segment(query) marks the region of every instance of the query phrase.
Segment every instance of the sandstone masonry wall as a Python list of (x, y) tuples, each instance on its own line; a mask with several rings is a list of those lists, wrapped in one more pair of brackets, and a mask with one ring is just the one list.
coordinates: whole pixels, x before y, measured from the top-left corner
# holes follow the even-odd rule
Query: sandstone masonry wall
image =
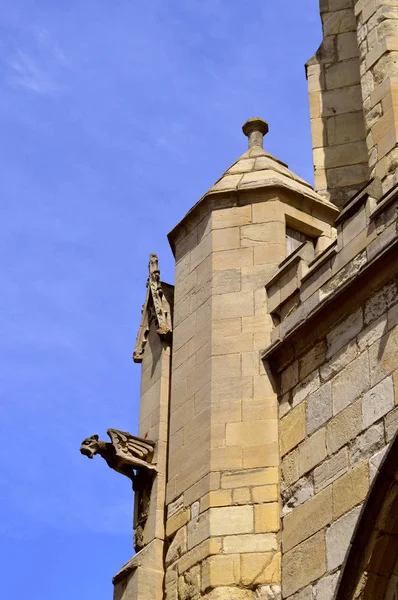
[(309, 93), (311, 128), (312, 133), (315, 188), (322, 196), (340, 206), (368, 180), (369, 173), (364, 116), (361, 89), (360, 60), (353, 0), (320, 0), (320, 6), (323, 34), (323, 40), (316, 54), (306, 65)]
[(282, 265), (267, 285), (268, 307), (275, 320), (280, 320), (271, 335), (272, 344), (263, 355), (278, 375), (280, 432), (282, 519), (282, 597), (294, 600), (318, 599), (327, 600), (332, 598), (360, 511), (387, 447), (398, 428), (398, 228), (397, 223), (398, 193), (396, 187), (378, 201), (378, 182), (371, 182), (346, 205), (337, 219), (337, 241), (308, 264), (307, 245), (303, 244)]
[(326, 336), (281, 373), (281, 384), (285, 393), (280, 407), (281, 427), (282, 510), (283, 594), (284, 598), (325, 600), (332, 597), (341, 565), (344, 559), (361, 507), (387, 447), (398, 427), (398, 290), (396, 279), (385, 285), (330, 330)]

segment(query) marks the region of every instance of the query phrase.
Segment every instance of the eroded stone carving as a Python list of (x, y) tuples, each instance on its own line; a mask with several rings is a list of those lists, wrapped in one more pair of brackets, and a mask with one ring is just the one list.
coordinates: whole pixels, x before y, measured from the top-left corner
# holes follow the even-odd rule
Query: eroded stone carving
[(111, 440), (111, 443), (99, 440), (99, 435), (94, 435), (85, 439), (82, 443), (80, 449), (81, 453), (91, 459), (97, 454), (104, 458), (110, 468), (126, 476), (135, 483), (137, 476), (133, 471), (143, 469), (149, 471), (156, 472), (156, 465), (152, 463), (155, 444), (154, 442), (134, 436), (129, 433), (113, 429), (108, 429), (107, 433)]
[(152, 441), (134, 436), (130, 433), (108, 428), (107, 433), (111, 439), (111, 443), (99, 440), (99, 435), (90, 436), (83, 441), (80, 448), (81, 453), (91, 459), (97, 454), (104, 458), (109, 467), (129, 478), (132, 482), (133, 489), (136, 494), (134, 526), (134, 547), (137, 552), (144, 547), (144, 530), (149, 514), (153, 477), (157, 471), (156, 465), (152, 462), (155, 445)]
[(136, 362), (142, 362), (142, 360), (151, 322), (155, 320), (158, 334), (163, 338), (168, 339), (172, 331), (171, 312), (171, 308), (163, 291), (160, 279), (160, 272), (158, 264), (158, 257), (153, 252), (150, 256), (148, 268), (149, 270), (149, 276), (147, 282), (147, 291), (145, 301), (142, 310), (142, 316), (132, 360)]

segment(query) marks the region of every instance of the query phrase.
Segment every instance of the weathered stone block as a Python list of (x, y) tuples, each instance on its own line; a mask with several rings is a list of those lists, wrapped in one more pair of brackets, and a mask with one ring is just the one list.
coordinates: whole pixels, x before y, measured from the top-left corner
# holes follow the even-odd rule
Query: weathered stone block
[(200, 598), (200, 565), (194, 567), (190, 570), (183, 573), (179, 578), (178, 582), (179, 600), (196, 600)]
[(300, 450), (296, 449), (283, 458), (281, 464), (282, 482), (282, 486), (285, 487), (289, 486), (298, 480), (300, 476), (299, 455), (299, 451)]
[(357, 507), (342, 517), (337, 521), (333, 523), (327, 531), (326, 535), (327, 567), (330, 572), (342, 564), (352, 536), (353, 531), (359, 515), (361, 507)]
[(334, 594), (338, 581), (339, 573), (335, 573), (335, 574), (322, 578), (317, 584), (315, 588), (315, 596), (316, 600), (333, 600)]
[(269, 552), (276, 551), (278, 547), (277, 539), (275, 533), (266, 533), (262, 534), (256, 533), (257, 534), (252, 534), (229, 536), (225, 537), (223, 543), (223, 549), (224, 553), (237, 553), (260, 552)]
[(323, 575), (326, 569), (326, 556), (325, 533), (321, 531), (283, 555), (282, 562), (283, 577), (282, 584), (283, 597), (287, 597)]
[(370, 387), (370, 380), (368, 356), (366, 352), (352, 362), (333, 379), (332, 384), (333, 408), (333, 414), (335, 415), (345, 408)]
[(166, 555), (165, 562), (166, 566), (168, 566), (180, 558), (187, 550), (187, 531), (185, 526), (177, 532), (169, 547)]
[(327, 426), (327, 448), (329, 454), (333, 454), (348, 442), (357, 436), (362, 428), (361, 400), (358, 400), (357, 402), (351, 405), (341, 412), (330, 421)]
[(363, 420), (363, 427), (367, 428), (391, 410), (395, 406), (394, 395), (394, 390), (392, 377), (391, 376), (384, 379), (363, 396), (362, 408)]
[(280, 553), (274, 553), (259, 553), (241, 554), (241, 580), (243, 585), (252, 586), (264, 583), (280, 583), (280, 563), (281, 557)]
[(166, 536), (169, 537), (171, 536), (187, 523), (188, 523), (190, 516), (190, 511), (187, 507), (187, 509), (183, 509), (176, 513), (171, 516), (171, 517), (167, 519), (166, 526)]
[(387, 442), (390, 442), (396, 433), (398, 429), (398, 407), (397, 407), (386, 416), (385, 421), (385, 426), (386, 436)]
[(319, 388), (320, 384), (319, 375), (317, 371), (314, 371), (298, 384), (293, 390), (292, 394), (292, 398), (293, 406), (295, 406), (302, 402), (306, 397), (314, 392)]
[(382, 315), (378, 320), (373, 322), (365, 329), (361, 331), (357, 338), (358, 347), (360, 352), (362, 352), (372, 345), (375, 342), (387, 331), (387, 319), (386, 315)]
[(333, 483), (333, 519), (337, 519), (342, 515), (347, 512), (355, 506), (363, 502), (367, 494), (369, 487), (369, 466), (367, 461), (364, 461), (342, 476)]
[(285, 416), (280, 422), (280, 445), (281, 455), (283, 456), (302, 441), (305, 437), (306, 433), (305, 414), (306, 407), (304, 402), (302, 403)]
[(332, 415), (332, 392), (331, 383), (328, 382), (307, 398), (306, 405), (307, 403), (306, 411), (307, 433), (310, 434), (323, 425), (329, 420)]
[(371, 456), (376, 452), (383, 447), (385, 443), (384, 438), (384, 427), (382, 422), (368, 428), (365, 432), (355, 437), (350, 445), (350, 457), (351, 465), (355, 465)]
[(240, 559), (239, 555), (234, 555), (221, 555), (209, 557), (204, 563), (202, 569), (202, 592), (217, 586), (238, 584), (240, 580)]
[(300, 476), (308, 472), (325, 459), (326, 455), (326, 429), (322, 428), (314, 433), (311, 437), (307, 438), (299, 447)]
[(310, 498), (314, 495), (314, 489), (312, 479), (311, 477), (303, 477), (292, 485), (282, 490), (282, 500), (283, 508), (282, 513), (284, 517), (295, 508), (306, 502)]
[(289, 550), (324, 527), (332, 521), (332, 489), (330, 485), (329, 487), (313, 497), (300, 506), (296, 508), (284, 517), (283, 522), (282, 542), (284, 552)]
[(314, 469), (314, 479), (315, 493), (327, 486), (338, 478), (348, 470), (348, 453), (347, 448), (342, 448), (339, 452)]
[(321, 381), (327, 381), (337, 374), (356, 357), (357, 353), (357, 347), (355, 339), (347, 345), (339, 350), (332, 356), (328, 362), (321, 366), (320, 371)]
[(221, 487), (224, 489), (228, 489), (240, 487), (247, 487), (261, 485), (278, 484), (278, 468), (272, 467), (263, 469), (248, 469), (230, 473), (223, 473), (221, 479)]
[(221, 553), (222, 546), (222, 542), (221, 538), (212, 538), (204, 541), (182, 556), (178, 562), (178, 570), (180, 574), (184, 572), (205, 559), (206, 558), (212, 555)]
[(282, 372), (281, 377), (281, 394), (284, 394), (297, 384), (299, 380), (298, 365), (298, 361), (296, 361), (287, 368)]
[(332, 330), (327, 336), (327, 342), (328, 346), (327, 355), (328, 359), (344, 346), (354, 339), (361, 330), (363, 326), (363, 318), (362, 309), (360, 309), (351, 314)]

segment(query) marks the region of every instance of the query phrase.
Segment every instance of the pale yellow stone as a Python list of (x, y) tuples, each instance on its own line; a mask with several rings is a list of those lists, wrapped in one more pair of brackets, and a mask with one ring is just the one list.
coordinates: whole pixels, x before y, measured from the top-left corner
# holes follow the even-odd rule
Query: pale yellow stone
[(331, 523), (332, 519), (332, 486), (325, 489), (288, 513), (283, 520), (283, 529), (282, 540), (284, 553), (289, 550), (327, 525)]
[[(260, 371), (260, 354), (256, 351), (252, 351), (244, 352), (242, 349), (242, 376), (254, 376), (259, 375)], [(253, 346), (253, 338), (251, 335), (251, 343)]]
[(278, 501), (278, 485), (265, 485), (263, 486), (253, 487), (252, 491), (253, 503), (263, 503), (274, 502)]
[(232, 490), (215, 490), (208, 493), (200, 499), (200, 511), (203, 512), (207, 510), (212, 507), (217, 507), (228, 506), (232, 504)]
[(210, 517), (210, 532), (211, 536), (218, 536), (248, 533), (253, 532), (253, 506), (231, 506), (227, 507), (213, 508), (209, 509)]
[(231, 554), (229, 555), (222, 555), (212, 556), (203, 563), (202, 570), (202, 592), (218, 586), (236, 584), (240, 582), (240, 556)]
[(252, 292), (236, 292), (213, 296), (213, 315), (214, 319), (241, 317), (250, 316), (254, 314), (254, 298)]
[(166, 526), (166, 536), (169, 537), (171, 536), (188, 522), (190, 518), (190, 510), (187, 508), (181, 510), (167, 519)]
[(221, 552), (222, 544), (221, 538), (216, 538), (214, 537), (206, 540), (181, 557), (178, 562), (178, 570), (180, 574), (189, 569), (196, 564), (202, 561), (206, 558), (212, 555), (217, 554)]
[(219, 229), (212, 231), (212, 251), (216, 252), (217, 251), (229, 250), (236, 249), (240, 247), (240, 231), (238, 226), (234, 228)]
[(241, 505), (250, 504), (251, 502), (251, 493), (249, 488), (238, 488), (234, 490), (233, 491), (233, 503), (236, 504)]
[(306, 437), (306, 403), (303, 402), (287, 414), (280, 422), (280, 442), (281, 456), (283, 456), (301, 442)]
[(227, 269), (244, 267), (253, 265), (253, 248), (243, 248), (239, 249), (214, 252), (212, 255), (213, 265), (214, 270), (222, 270)]
[(264, 440), (272, 442), (277, 441), (277, 429), (275, 420), (269, 420), (265, 421), (250, 422), (234, 423), (227, 423), (226, 428), (226, 442), (227, 446), (233, 446), (240, 445), (243, 447), (261, 445)]
[(254, 265), (261, 265), (278, 264), (283, 261), (286, 255), (286, 248), (284, 244), (271, 243), (263, 246), (254, 246)]
[(255, 532), (275, 532), (279, 531), (280, 527), (280, 514), (279, 507), (278, 503), (267, 503), (254, 506), (255, 527)]
[(241, 247), (248, 247), (262, 245), (272, 239), (276, 243), (282, 243), (285, 233), (285, 224), (281, 221), (267, 222), (269, 223), (254, 224), (241, 227)]
[(257, 391), (257, 385), (254, 390), (255, 396), (254, 398), (248, 397), (242, 399), (242, 420), (245, 421), (268, 420), (276, 420), (278, 416), (277, 396), (272, 397), (258, 396)]
[[(239, 335), (242, 331), (242, 321), (240, 317), (229, 319), (214, 320), (212, 323), (212, 331), (214, 336), (221, 336), (219, 337), (228, 336), (232, 336)], [(244, 333), (254, 333), (251, 331), (247, 331)]]
[(272, 200), (265, 202), (260, 202), (252, 204), (253, 223), (259, 223), (279, 221), (284, 222), (284, 208), (281, 202), (277, 200)]
[[(257, 371), (259, 371), (259, 358), (258, 353), (252, 353), (253, 343), (253, 335), (249, 333), (245, 334), (241, 333), (237, 335), (213, 336), (212, 341), (212, 355), (227, 355), (235, 353), (244, 353), (255, 354), (257, 358)], [(244, 377), (245, 373), (243, 373)]]
[(210, 466), (211, 470), (228, 470), (237, 469), (242, 466), (242, 451), (240, 446), (231, 446), (223, 448), (217, 447), (211, 454), (211, 461)]
[(223, 473), (221, 477), (221, 487), (224, 489), (228, 489), (240, 487), (246, 487), (258, 485), (278, 484), (278, 469), (274, 467), (262, 469), (249, 469), (232, 473)]
[(278, 543), (276, 534), (272, 533), (266, 533), (264, 534), (250, 534), (230, 536), (225, 537), (223, 541), (223, 549), (224, 553), (234, 553), (257, 552), (267, 552), (276, 551), (278, 548)]
[(273, 442), (275, 443), (255, 446), (250, 446), (242, 448), (243, 468), (270, 467), (279, 465), (279, 451), (278, 442)]
[(215, 210), (212, 213), (212, 218), (211, 220), (213, 229), (229, 228), (249, 224), (251, 221), (252, 206), (248, 204), (247, 206), (233, 207), (225, 209)]
[(278, 584), (281, 580), (281, 553), (264, 552), (266, 553), (250, 553), (241, 555), (241, 576), (242, 584), (246, 586), (252, 586), (260, 584)]
[(369, 465), (367, 461), (364, 461), (342, 476), (333, 483), (333, 519), (335, 520), (355, 506), (364, 501), (369, 489)]

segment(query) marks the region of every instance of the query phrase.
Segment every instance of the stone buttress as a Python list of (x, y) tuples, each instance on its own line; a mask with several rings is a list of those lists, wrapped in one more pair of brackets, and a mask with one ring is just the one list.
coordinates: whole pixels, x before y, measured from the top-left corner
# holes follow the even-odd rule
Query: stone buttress
[[(272, 379), (260, 360), (260, 350), (269, 344), (273, 321), (266, 308), (265, 283), (274, 276), (287, 253), (299, 246), (303, 259), (299, 268), (306, 271), (306, 265), (334, 239), (333, 223), (338, 213), (337, 209), (314, 192), (311, 186), (292, 173), (285, 164), (263, 150), (262, 140), (269, 127), (260, 119), (251, 119), (242, 127), (249, 140), (249, 149), (236, 161), (168, 235), (176, 259), (169, 434), (169, 454), (166, 493), (166, 511), (165, 598), (169, 600), (208, 599), (254, 599), (260, 593), (279, 594), (281, 580), (278, 421), (278, 405)], [(295, 278), (286, 285), (295, 286)]]

